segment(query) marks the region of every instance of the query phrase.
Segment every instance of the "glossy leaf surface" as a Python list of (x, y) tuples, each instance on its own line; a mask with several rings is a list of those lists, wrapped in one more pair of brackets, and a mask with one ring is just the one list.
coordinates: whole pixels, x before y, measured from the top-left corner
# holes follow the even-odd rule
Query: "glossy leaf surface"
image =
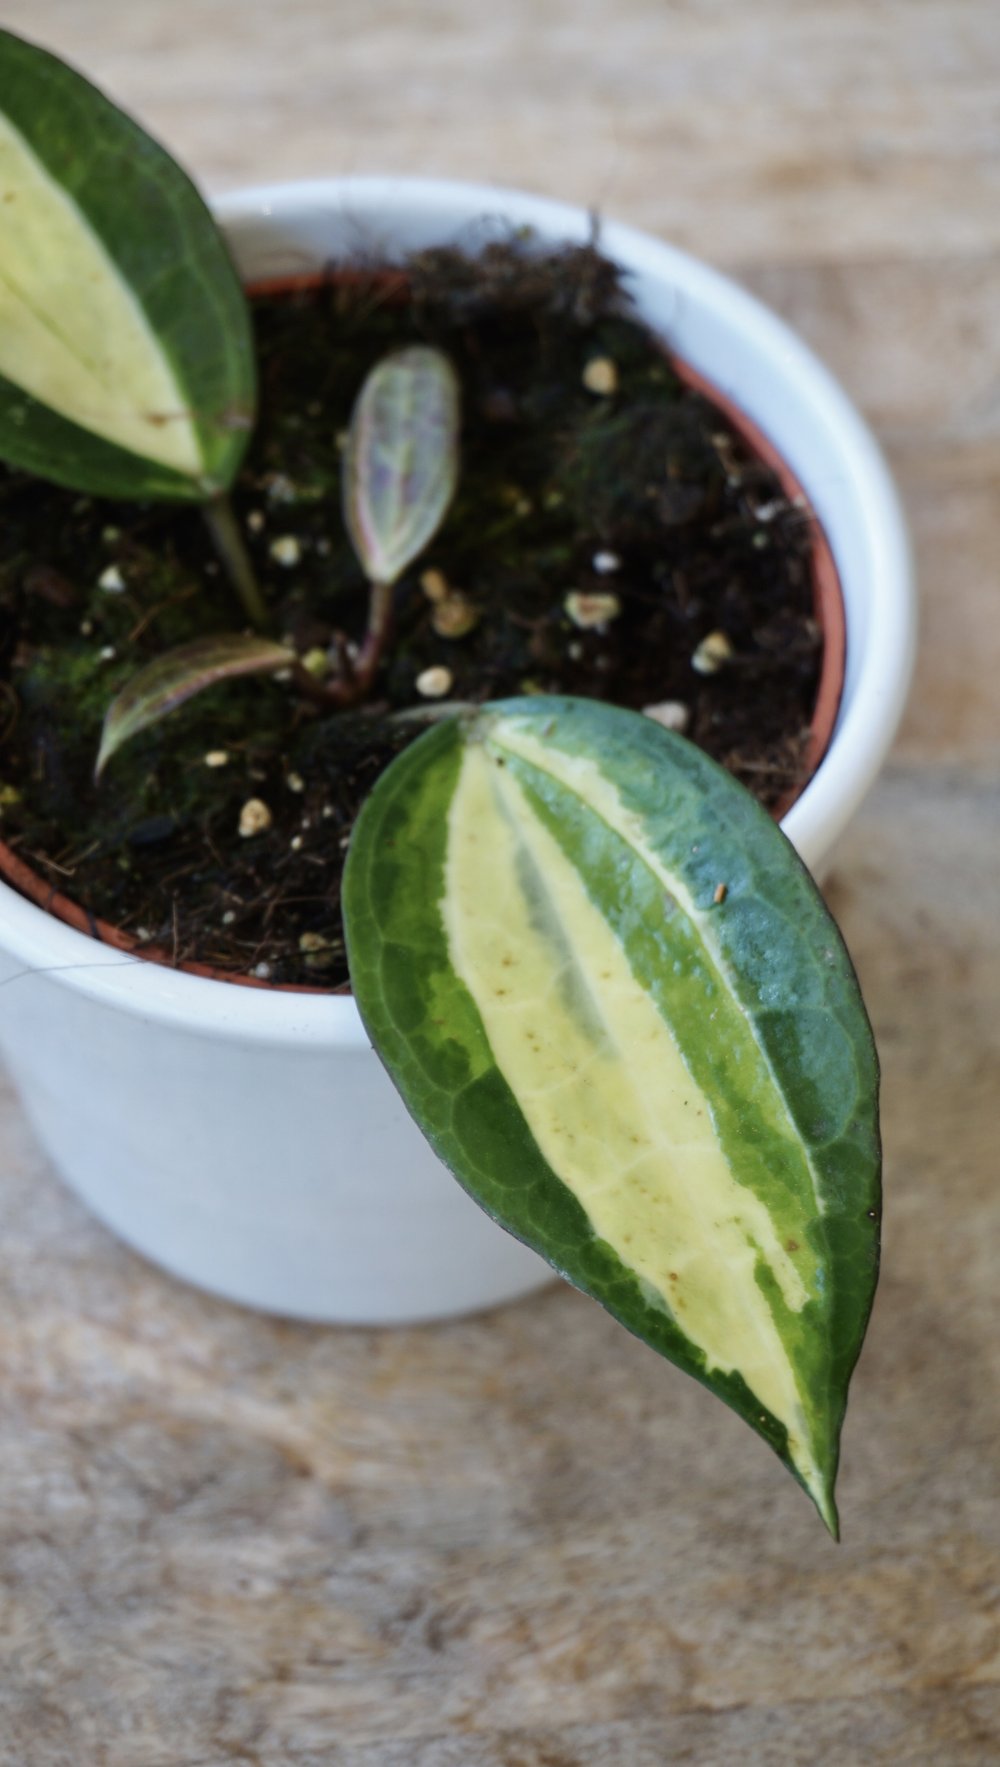
[(833, 1489), (847, 1385), (864, 1333), (877, 1275), (879, 1180), (876, 1053), (854, 976), (837, 930), (789, 843), (745, 791), (690, 744), (640, 716), (582, 700), (528, 699), (501, 703), (426, 733), (381, 777), (356, 826), (343, 887), (352, 983), (368, 1032), (409, 1108), (439, 1154), (480, 1204), (647, 1342), (710, 1387), (773, 1446), (836, 1532)]
[(246, 300), (215, 223), (193, 185), (170, 156), (78, 73), (44, 51), (0, 30), (0, 459), (75, 489), (100, 495), (201, 500), (228, 487), (246, 447), (255, 401), (254, 359)]
[(354, 405), (344, 463), (344, 519), (357, 554), (371, 582), (392, 585), (435, 535), (454, 495), (458, 474), (459, 386), (453, 366), (439, 350), (415, 345), (386, 356), (368, 375)]
[(98, 778), (113, 754), (136, 733), (157, 723), (188, 700), (220, 682), (254, 674), (273, 674), (296, 663), (295, 652), (258, 636), (235, 634), (194, 640), (165, 653), (136, 674), (112, 702), (105, 717), (95, 773)]

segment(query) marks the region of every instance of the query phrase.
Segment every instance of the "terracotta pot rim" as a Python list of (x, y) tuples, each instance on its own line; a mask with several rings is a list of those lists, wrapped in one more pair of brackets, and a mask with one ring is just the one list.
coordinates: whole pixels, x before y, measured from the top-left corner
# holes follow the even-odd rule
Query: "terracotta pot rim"
[[(830, 745), (840, 705), (845, 676), (847, 643), (845, 606), (839, 573), (824, 528), (813, 514), (811, 561), (815, 615), (823, 634), (823, 652), (819, 683), (799, 780), (771, 812), (774, 821), (782, 820), (815, 776)], [(350, 996), (349, 983), (330, 988), (307, 984), (272, 983), (267, 978), (233, 972), (198, 963), (177, 963), (163, 946), (149, 946), (87, 910), (43, 878), (6, 843), (0, 839), (0, 878), (39, 908), (101, 944), (168, 969), (235, 986), (311, 996)], [(671, 351), (666, 352), (679, 379), (708, 398), (753, 451), (776, 475), (788, 500), (809, 509), (809, 501), (797, 476), (760, 427), (707, 377)], [(378, 279), (378, 268), (353, 271), (332, 269), (254, 279), (246, 285), (249, 296), (299, 292), (353, 276)], [(394, 285), (386, 292), (390, 300), (402, 300), (406, 291), (405, 271), (389, 269), (380, 273)]]
[(812, 525), (811, 568), (815, 617), (823, 635), (823, 650), (818, 687), (799, 779), (771, 812), (774, 819), (780, 821), (798, 799), (817, 772), (830, 745), (842, 697), (846, 666), (847, 644), (846, 615), (840, 577), (825, 531), (813, 512), (802, 485), (782, 455), (756, 423), (705, 376), (674, 355), (671, 364), (681, 380), (710, 399), (761, 460), (775, 473), (789, 502), (797, 504), (807, 511)]

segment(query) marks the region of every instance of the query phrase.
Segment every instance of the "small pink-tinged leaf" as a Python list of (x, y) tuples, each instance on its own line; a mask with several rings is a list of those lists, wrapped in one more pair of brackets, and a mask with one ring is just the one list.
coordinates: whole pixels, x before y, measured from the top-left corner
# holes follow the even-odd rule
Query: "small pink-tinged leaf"
[(260, 637), (238, 634), (226, 634), (192, 641), (167, 652), (139, 672), (114, 699), (105, 716), (95, 774), (98, 779), (111, 756), (135, 734), (161, 720), (187, 700), (219, 682), (253, 674), (272, 674), (296, 663), (295, 653), (286, 647)]
[(353, 410), (344, 464), (344, 519), (359, 559), (372, 582), (388, 586), (396, 581), (437, 532), (455, 492), (458, 475), (458, 437), (460, 418), (460, 391), (456, 372), (447, 357), (433, 347), (412, 346), (386, 356), (374, 367), (363, 384)]

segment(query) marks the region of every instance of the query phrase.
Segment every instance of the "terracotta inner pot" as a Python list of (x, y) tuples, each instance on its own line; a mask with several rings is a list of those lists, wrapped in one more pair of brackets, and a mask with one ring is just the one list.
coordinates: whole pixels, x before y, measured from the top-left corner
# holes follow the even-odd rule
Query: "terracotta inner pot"
[[(815, 774), (829, 746), (840, 703), (846, 663), (846, 623), (842, 591), (834, 557), (822, 528), (814, 521), (812, 551), (814, 613), (823, 635), (823, 651), (818, 690), (803, 760), (802, 779), (772, 811), (775, 821), (784, 816)], [(311, 994), (350, 993), (346, 984), (333, 990), (304, 984), (273, 984), (264, 979), (221, 970), (195, 963), (173, 964), (169, 953), (161, 947), (141, 946), (135, 938), (100, 919), (49, 884), (4, 843), (0, 841), (0, 877), (29, 900), (77, 930), (113, 948), (189, 973), (241, 986)], [(799, 482), (783, 458), (757, 425), (698, 371), (671, 355), (671, 365), (680, 380), (705, 396), (720, 411), (756, 457), (775, 473), (788, 500), (809, 503)], [(332, 275), (317, 272), (258, 280), (247, 286), (249, 297), (297, 292), (329, 282), (374, 281), (372, 273), (344, 271)], [(404, 272), (385, 272), (384, 299), (391, 304), (403, 304), (408, 297), (408, 284)]]
[[(842, 590), (831, 548), (819, 523), (813, 518), (812, 555), (813, 600), (816, 620), (823, 634), (823, 652), (817, 694), (804, 755), (800, 783), (788, 792), (771, 813), (779, 821), (800, 796), (818, 768), (830, 744), (842, 694), (846, 661), (846, 622)], [(684, 362), (672, 357), (671, 364), (679, 379), (709, 399), (718, 408), (756, 456), (775, 473), (789, 502), (799, 501), (808, 509), (808, 500), (798, 479), (778, 451), (753, 421), (714, 387), (710, 380)]]

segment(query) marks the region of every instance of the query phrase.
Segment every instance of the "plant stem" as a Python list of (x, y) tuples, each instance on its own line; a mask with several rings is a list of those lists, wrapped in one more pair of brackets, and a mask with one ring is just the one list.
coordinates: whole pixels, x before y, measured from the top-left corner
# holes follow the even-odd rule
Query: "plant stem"
[(249, 555), (228, 497), (222, 494), (203, 506), (204, 518), (221, 561), (251, 623), (257, 630), (266, 630), (270, 622), (267, 608), (260, 591)]
[(430, 704), (403, 708), (388, 714), (388, 721), (396, 723), (430, 723), (460, 716), (466, 713), (473, 713), (479, 710), (475, 702), (456, 700), (441, 700)]
[(342, 707), (354, 706), (362, 701), (374, 682), (392, 626), (394, 584), (374, 582), (370, 586), (369, 616), (366, 634), (354, 662), (350, 675), (343, 674), (327, 685), (326, 692), (331, 702)]
[(393, 584), (373, 582), (370, 587), (370, 597), (367, 632), (355, 663), (355, 672), (366, 688), (370, 685), (376, 673), (391, 628), (393, 609)]

